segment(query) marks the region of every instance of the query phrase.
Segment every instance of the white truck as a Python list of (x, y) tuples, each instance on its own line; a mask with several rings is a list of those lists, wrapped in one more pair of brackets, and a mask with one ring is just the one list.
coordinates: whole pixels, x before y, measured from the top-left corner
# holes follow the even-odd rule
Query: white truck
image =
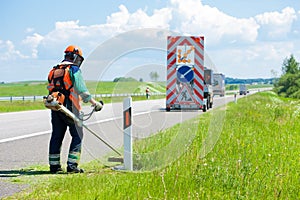
[(222, 97), (225, 96), (225, 75), (221, 73), (214, 73), (213, 76), (213, 91), (214, 95), (218, 95)]
[(247, 88), (246, 84), (240, 84), (239, 87), (239, 94), (242, 95), (246, 95), (247, 93)]

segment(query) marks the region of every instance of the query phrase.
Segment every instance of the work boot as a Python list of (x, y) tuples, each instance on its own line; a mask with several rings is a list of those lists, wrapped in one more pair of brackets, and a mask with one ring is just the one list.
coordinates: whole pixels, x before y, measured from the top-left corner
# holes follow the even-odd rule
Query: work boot
[(50, 165), (50, 172), (54, 174), (57, 173), (63, 172), (63, 171), (61, 167), (61, 165)]
[(68, 165), (67, 168), (67, 172), (70, 173), (84, 173), (84, 170), (79, 168), (75, 165)]

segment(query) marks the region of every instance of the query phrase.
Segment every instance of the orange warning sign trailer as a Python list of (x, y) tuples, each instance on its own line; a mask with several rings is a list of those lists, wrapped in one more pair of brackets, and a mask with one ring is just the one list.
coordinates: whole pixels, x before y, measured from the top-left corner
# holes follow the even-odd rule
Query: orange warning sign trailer
[(175, 109), (203, 109), (204, 112), (206, 103), (204, 97), (204, 92), (203, 94), (204, 86), (204, 36), (195, 37), (197, 36), (168, 36), (167, 41), (167, 67), (166, 110), (169, 111)]

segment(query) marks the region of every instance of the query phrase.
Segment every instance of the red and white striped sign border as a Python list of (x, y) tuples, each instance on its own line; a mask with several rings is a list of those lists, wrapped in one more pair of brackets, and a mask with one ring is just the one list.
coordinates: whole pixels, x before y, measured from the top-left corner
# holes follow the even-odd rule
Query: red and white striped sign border
[(196, 104), (202, 105), (203, 99), (204, 77), (204, 37), (202, 36), (197, 37), (193, 36), (168, 36), (167, 45), (167, 85), (166, 104), (171, 105), (176, 103), (180, 104), (180, 102), (176, 102), (178, 94), (176, 94), (176, 83), (177, 79), (176, 72), (177, 65), (176, 64), (176, 47), (186, 45), (193, 46), (195, 47), (194, 74), (194, 89), (193, 93), (195, 94)]

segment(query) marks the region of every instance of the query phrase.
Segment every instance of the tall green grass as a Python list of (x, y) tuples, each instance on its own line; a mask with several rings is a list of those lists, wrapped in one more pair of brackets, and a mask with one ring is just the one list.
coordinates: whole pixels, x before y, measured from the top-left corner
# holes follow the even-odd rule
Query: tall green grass
[[(20, 177), (20, 182), (28, 183), (29, 180), (35, 180), (29, 189), (7, 199), (139, 199), (299, 199), (300, 195), (300, 133), (300, 101), (280, 98), (271, 92), (263, 92), (240, 99), (237, 104), (230, 103), (226, 106), (206, 113), (196, 118), (173, 127), (145, 140), (135, 142), (134, 150), (136, 154), (146, 153), (160, 150), (171, 144), (174, 137), (182, 137), (186, 135), (192, 140), (176, 144), (171, 150), (178, 149), (183, 153), (178, 157), (174, 156), (174, 151), (167, 152), (169, 157), (174, 158), (152, 171), (121, 172), (112, 170), (103, 166), (96, 161), (83, 165), (87, 172), (83, 174), (26, 176)], [(209, 131), (216, 117), (220, 117), (215, 122), (220, 122), (220, 134)], [(210, 149), (203, 146), (207, 144), (207, 138), (213, 139), (216, 143), (211, 142)], [(147, 166), (147, 162), (140, 160), (137, 166)]]

